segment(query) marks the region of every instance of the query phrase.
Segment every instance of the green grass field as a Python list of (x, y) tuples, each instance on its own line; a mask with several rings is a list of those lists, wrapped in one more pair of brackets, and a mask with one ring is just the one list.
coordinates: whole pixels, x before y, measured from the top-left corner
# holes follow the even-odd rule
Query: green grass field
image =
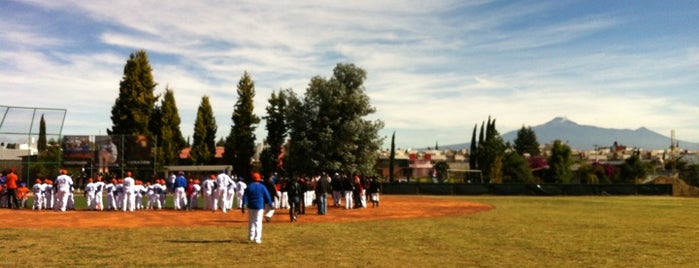
[[(492, 211), (470, 215), (437, 218), (343, 223), (265, 225), (262, 245), (246, 243), (247, 227), (226, 227), (113, 229), (0, 229), (3, 249), (0, 253), (0, 263), (12, 267), (115, 267), (149, 266), (216, 267), (238, 265), (244, 267), (358, 267), (362, 266), (385, 267), (638, 267), (699, 267), (699, 199), (691, 198), (632, 196), (624, 197), (552, 197), (451, 196), (442, 198), (489, 203), (497, 207)], [(384, 203), (380, 209), (390, 209), (390, 203)]]

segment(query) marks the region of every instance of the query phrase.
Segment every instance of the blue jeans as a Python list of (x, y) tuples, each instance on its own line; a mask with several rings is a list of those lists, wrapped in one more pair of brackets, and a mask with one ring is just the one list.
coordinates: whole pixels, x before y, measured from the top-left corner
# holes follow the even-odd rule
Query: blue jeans
[(327, 193), (323, 193), (318, 196), (317, 195), (317, 200), (318, 214), (323, 215), (325, 215), (327, 211)]

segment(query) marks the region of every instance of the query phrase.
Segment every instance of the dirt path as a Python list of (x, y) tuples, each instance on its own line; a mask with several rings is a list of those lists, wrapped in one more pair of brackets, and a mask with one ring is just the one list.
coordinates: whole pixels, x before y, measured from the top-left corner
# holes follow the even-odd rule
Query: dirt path
[[(247, 224), (247, 215), (241, 214), (240, 210), (234, 210), (227, 213), (198, 210), (194, 211), (176, 211), (169, 209), (157, 211), (118, 212), (110, 211), (86, 211), (82, 210), (65, 212), (0, 209), (0, 221), (3, 228), (127, 228), (150, 227), (230, 226)], [(457, 201), (425, 196), (397, 196), (383, 195), (380, 208), (372, 208), (370, 203), (368, 208), (348, 210), (341, 208), (329, 207), (327, 215), (316, 215), (316, 207), (306, 207), (306, 215), (300, 215), (297, 223), (340, 222), (417, 218), (472, 214), (493, 209), (491, 205), (481, 203)], [(289, 222), (288, 210), (278, 209), (271, 224), (283, 224)]]

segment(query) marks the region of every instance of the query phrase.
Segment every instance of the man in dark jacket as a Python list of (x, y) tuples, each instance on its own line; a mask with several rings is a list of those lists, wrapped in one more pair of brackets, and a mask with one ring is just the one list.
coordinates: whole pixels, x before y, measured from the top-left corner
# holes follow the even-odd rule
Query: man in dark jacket
[(315, 192), (317, 201), (318, 213), (320, 215), (325, 215), (327, 212), (327, 196), (332, 190), (330, 182), (330, 178), (324, 171), (323, 173), (315, 185)]
[(300, 187), (299, 183), (297, 179), (292, 178), (287, 182), (285, 186), (285, 190), (288, 196), (289, 210), (290, 222), (297, 221), (297, 216), (299, 212), (300, 196)]

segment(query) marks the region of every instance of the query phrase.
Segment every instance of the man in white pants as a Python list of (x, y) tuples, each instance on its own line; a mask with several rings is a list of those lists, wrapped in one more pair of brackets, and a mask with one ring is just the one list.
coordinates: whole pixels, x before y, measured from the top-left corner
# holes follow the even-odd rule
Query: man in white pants
[(105, 183), (102, 180), (102, 175), (98, 175), (96, 180), (94, 183), (96, 190), (95, 194), (96, 206), (96, 210), (103, 210), (103, 192), (105, 187)]
[(134, 212), (135, 208), (135, 181), (132, 177), (131, 171), (127, 171), (126, 176), (123, 182), (123, 187), (124, 195), (122, 209), (123, 211), (127, 211), (127, 208), (130, 212)]
[(227, 194), (228, 188), (231, 183), (231, 179), (229, 175), (224, 170), (219, 174), (215, 178), (217, 188), (216, 188), (213, 206), (213, 211), (219, 210), (218, 209), (220, 201), (220, 206), (223, 213), (227, 213), (228, 205), (227, 198)]
[(34, 194), (34, 202), (32, 208), (34, 210), (41, 210), (43, 205), (44, 205), (44, 192), (46, 188), (46, 185), (42, 183), (41, 179), (36, 179), (35, 183), (32, 188), (32, 190)]
[(67, 175), (67, 170), (61, 168), (60, 174), (56, 179), (57, 194), (57, 198), (58, 202), (56, 208), (62, 212), (65, 212), (68, 204), (68, 200), (70, 193), (71, 188), (73, 184), (73, 181), (71, 177)]
[(187, 199), (186, 192), (187, 184), (187, 180), (184, 175), (184, 172), (180, 171), (174, 182), (174, 206), (175, 210), (186, 210), (187, 206)]
[(209, 178), (203, 181), (201, 186), (204, 199), (204, 209), (207, 210), (213, 210), (213, 200), (215, 188), (215, 175), (211, 174), (210, 174)]
[(95, 198), (96, 188), (92, 178), (88, 178), (88, 183), (85, 185), (84, 190), (84, 194), (86, 198), (86, 201), (87, 209), (92, 210), (96, 209), (96, 200)]
[(243, 208), (243, 201), (242, 199), (244, 195), (245, 189), (247, 188), (247, 184), (244, 182), (244, 178), (240, 177), (237, 177), (236, 189), (236, 193), (237, 203), (239, 209)]
[(236, 194), (236, 188), (237, 184), (233, 178), (234, 177), (230, 177), (229, 183), (226, 194), (226, 199), (227, 209), (231, 211), (232, 207), (234, 201), (234, 197)]

